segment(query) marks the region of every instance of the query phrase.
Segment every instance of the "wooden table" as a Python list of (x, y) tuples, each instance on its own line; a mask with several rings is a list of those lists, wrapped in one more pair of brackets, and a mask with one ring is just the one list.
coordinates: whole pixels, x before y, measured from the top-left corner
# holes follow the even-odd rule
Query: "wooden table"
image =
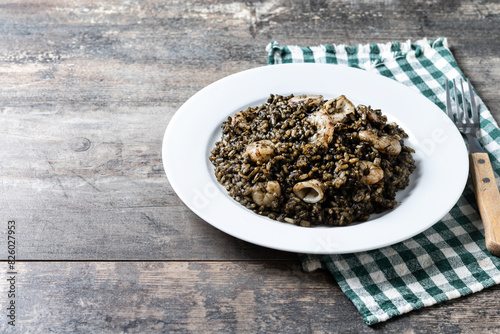
[(500, 332), (499, 287), (414, 312), (373, 327), (365, 326), (358, 312), (327, 272), (302, 273), (297, 255), (258, 247), (220, 232), (193, 214), (177, 197), (164, 174), (161, 153), (162, 137), (171, 117), (186, 100), (203, 87), (227, 75), (266, 64), (265, 46), (273, 39), (282, 44), (316, 45), (323, 43), (362, 43), (425, 38), (447, 37), (457, 60), (499, 122), (500, 118), (500, 4), (496, 1), (463, 1), (445, 2), (351, 1), (177, 1), (31, 0), (0, 3), (0, 108), (1, 134), (0, 163), (1, 177), (0, 218), (2, 270), (0, 332), (14, 332), (6, 316), (8, 282), (7, 243), (9, 221), (15, 221), (16, 253), (15, 274), (16, 327), (19, 333), (91, 333), (260, 332), (409, 333), (439, 332), (448, 333)]

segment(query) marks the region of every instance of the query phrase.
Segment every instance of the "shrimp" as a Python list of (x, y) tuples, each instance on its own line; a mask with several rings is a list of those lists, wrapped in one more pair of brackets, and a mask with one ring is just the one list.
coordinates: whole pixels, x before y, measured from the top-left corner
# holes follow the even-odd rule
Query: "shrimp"
[(341, 122), (350, 114), (354, 113), (355, 109), (354, 104), (343, 95), (336, 98), (328, 100), (322, 107), (322, 110), (328, 114), (331, 118), (334, 124)]
[(367, 184), (374, 184), (378, 182), (383, 179), (384, 175), (384, 172), (382, 168), (378, 166), (374, 163), (369, 161), (360, 160), (359, 163), (360, 168), (363, 174), (362, 178), (361, 176), (361, 181)]
[(316, 203), (322, 200), (324, 196), (324, 191), (325, 185), (321, 181), (317, 179), (312, 179), (314, 180), (309, 180), (298, 183), (294, 185), (293, 190), (294, 194), (302, 200), (307, 203)]
[(243, 112), (238, 112), (232, 117), (231, 126), (234, 126), (232, 127), (238, 126), (241, 124), (247, 125), (247, 120)]
[(293, 97), (288, 101), (288, 105), (293, 106), (295, 106), (305, 104), (306, 106), (319, 105), (323, 100), (323, 96), (321, 95), (301, 95)]
[(376, 149), (383, 153), (396, 156), (401, 152), (400, 138), (393, 136), (386, 135), (379, 137), (372, 132), (367, 130), (363, 130), (358, 133), (359, 137), (361, 140), (370, 142)]
[(252, 189), (252, 198), (255, 204), (262, 206), (270, 207), (277, 204), (277, 200), (281, 195), (281, 187), (277, 181), (270, 181), (266, 182), (256, 183)]
[(273, 143), (269, 140), (261, 140), (259, 141), (253, 142), (246, 146), (245, 152), (247, 153), (249, 157), (252, 161), (260, 164), (268, 161), (274, 156), (274, 152)]
[(376, 112), (372, 110), (371, 110), (367, 112), (367, 116), (368, 120), (377, 125), (381, 125), (385, 123), (385, 121), (382, 117), (381, 115), (380, 115)]
[(250, 125), (249, 123), (252, 122), (255, 117), (255, 115), (249, 110), (244, 110), (246, 111), (241, 111), (236, 113), (232, 118), (231, 121), (231, 125), (238, 134), (244, 131), (249, 129)]
[(316, 126), (317, 132), (311, 137), (310, 137), (309, 141), (315, 144), (320, 145), (324, 144), (326, 147), (330, 142), (334, 132), (334, 124), (330, 116), (321, 110), (320, 110), (311, 114), (307, 117), (307, 121), (314, 126)]

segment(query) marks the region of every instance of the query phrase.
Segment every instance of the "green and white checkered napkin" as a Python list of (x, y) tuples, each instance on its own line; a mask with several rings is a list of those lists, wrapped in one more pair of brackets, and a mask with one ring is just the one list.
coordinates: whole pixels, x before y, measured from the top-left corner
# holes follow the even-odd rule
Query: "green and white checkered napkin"
[[(365, 321), (369, 325), (385, 321), (395, 316), (451, 299), (470, 294), (500, 283), (500, 259), (489, 254), (485, 247), (483, 227), (470, 182), (458, 202), (448, 214), (426, 231), (406, 241), (381, 249), (353, 254), (313, 256), (301, 255), (304, 270), (309, 271), (326, 267), (334, 276), (343, 291), (360, 311)], [(356, 67), (394, 79), (420, 92), (445, 112), (445, 81), (464, 77), (449, 49), (445, 37), (434, 40), (425, 39), (414, 42), (358, 45), (354, 46), (338, 45), (322, 45), (313, 47), (281, 46), (273, 40), (267, 47), (269, 64), (314, 62)], [(481, 120), (481, 143), (490, 156), (498, 185), (500, 170), (500, 129), (482, 101), (477, 99)]]

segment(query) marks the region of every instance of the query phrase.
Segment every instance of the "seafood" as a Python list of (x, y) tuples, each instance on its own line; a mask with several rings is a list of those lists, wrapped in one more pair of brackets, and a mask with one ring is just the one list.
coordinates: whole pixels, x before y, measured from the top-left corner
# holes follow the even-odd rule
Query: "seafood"
[(400, 138), (393, 136), (388, 135), (378, 136), (371, 131), (363, 130), (365, 131), (360, 131), (358, 135), (361, 140), (367, 141), (371, 143), (376, 149), (385, 154), (398, 156), (401, 151), (401, 147)]
[(339, 96), (339, 97), (329, 100), (323, 105), (322, 110), (329, 114), (334, 124), (341, 122), (349, 115), (354, 113), (355, 109), (354, 104), (343, 95)]
[(252, 161), (258, 163), (264, 163), (271, 159), (274, 154), (273, 143), (268, 140), (260, 140), (262, 141), (257, 141), (249, 144), (246, 148), (246, 152)]
[(214, 166), (214, 172), (218, 182), (225, 188), (229, 195), (247, 209), (271, 219), (303, 226), (344, 226), (356, 221), (365, 221), (373, 214), (392, 209), (397, 205), (396, 192), (409, 186), (411, 174), (416, 167), (412, 155), (413, 149), (405, 145), (403, 139), (408, 136), (396, 123), (389, 123), (380, 110), (373, 110), (368, 106), (359, 105), (355, 107), (344, 95), (325, 101), (321, 95), (309, 95), (289, 96), (271, 95), (265, 103), (236, 113), (222, 124), (222, 136), (213, 149), (209, 158)]
[(293, 188), (294, 194), (302, 200), (307, 203), (316, 203), (322, 200), (324, 196), (324, 191), (325, 187), (324, 183), (316, 179), (312, 179), (314, 180), (309, 180), (297, 183)]
[(252, 189), (252, 198), (255, 203), (260, 206), (271, 207), (269, 206), (278, 205), (277, 201), (281, 194), (281, 187), (277, 181), (270, 181), (266, 182), (261, 182), (256, 184)]
[(316, 133), (308, 140), (312, 143), (319, 145), (323, 144), (327, 146), (329, 142), (330, 142), (334, 132), (334, 124), (330, 116), (321, 110), (320, 110), (308, 115), (307, 119), (312, 125), (316, 126)]
[(292, 98), (288, 100), (288, 105), (292, 106), (305, 105), (307, 106), (318, 105), (323, 101), (323, 96), (321, 95), (301, 95), (293, 97)]
[(375, 164), (375, 163), (368, 161), (361, 160), (360, 162), (359, 160), (359, 165), (363, 175), (361, 179), (361, 181), (367, 184), (374, 184), (378, 182), (383, 179), (384, 175), (384, 173), (383, 169)]

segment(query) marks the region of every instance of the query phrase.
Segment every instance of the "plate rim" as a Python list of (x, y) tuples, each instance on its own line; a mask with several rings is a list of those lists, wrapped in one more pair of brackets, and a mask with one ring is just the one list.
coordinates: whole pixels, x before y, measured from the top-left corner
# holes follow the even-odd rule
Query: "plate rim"
[[(334, 245), (331, 249), (327, 247), (311, 248), (311, 246), (303, 246), (299, 247), (291, 246), (287, 243), (281, 244), (274, 244), (267, 238), (255, 238), (255, 234), (248, 236), (243, 233), (237, 233), (226, 225), (213, 221), (213, 211), (208, 214), (193, 205), (193, 198), (187, 198), (186, 192), (182, 190), (182, 186), (176, 176), (167, 159), (172, 157), (172, 152), (168, 143), (176, 132), (176, 126), (185, 114), (187, 110), (211, 93), (235, 80), (262, 75), (268, 75), (286, 71), (304, 71), (322, 68), (326, 71), (353, 73), (371, 78), (376, 81), (380, 80), (390, 86), (404, 87), (408, 94), (418, 96), (421, 101), (425, 100), (427, 105), (432, 104), (434, 110), (439, 111), (439, 117), (453, 127), (448, 127), (456, 138), (457, 134), (460, 140), (454, 143), (463, 143), (456, 149), (461, 155), (462, 162), (468, 160), (468, 156), (464, 141), (455, 126), (437, 106), (424, 96), (418, 92), (409, 88), (401, 83), (386, 77), (360, 69), (340, 65), (311, 63), (295, 63), (293, 64), (281, 64), (269, 66), (260, 66), (231, 74), (208, 85), (197, 92), (186, 101), (175, 113), (168, 124), (164, 134), (162, 145), (162, 160), (165, 172), (172, 188), (184, 204), (207, 223), (222, 231), (239, 239), (261, 246), (283, 251), (313, 254), (343, 254), (376, 249), (397, 243), (410, 238), (425, 230), (433, 225), (446, 215), (459, 199), (466, 185), (468, 173), (468, 163), (461, 165), (458, 170), (460, 175), (456, 188), (455, 194), (447, 201), (446, 210), (441, 209), (444, 213), (432, 223), (423, 224), (420, 229), (414, 229), (411, 234), (403, 237), (394, 238), (388, 242), (375, 243), (371, 246), (361, 247), (346, 247), (338, 249)], [(273, 221), (270, 223), (307, 230), (324, 228), (329, 229), (349, 228), (354, 226), (340, 227), (322, 227), (306, 228)], [(232, 200), (242, 210), (249, 210)], [(258, 215), (257, 219), (269, 219)], [(232, 113), (240, 111), (233, 108)], [(361, 226), (368, 223), (362, 223), (355, 226)], [(267, 96), (272, 93), (278, 92), (268, 92)], [(222, 214), (222, 218), (228, 218)], [(207, 155), (205, 161), (209, 160)], [(249, 215), (244, 215), (246, 219)]]

